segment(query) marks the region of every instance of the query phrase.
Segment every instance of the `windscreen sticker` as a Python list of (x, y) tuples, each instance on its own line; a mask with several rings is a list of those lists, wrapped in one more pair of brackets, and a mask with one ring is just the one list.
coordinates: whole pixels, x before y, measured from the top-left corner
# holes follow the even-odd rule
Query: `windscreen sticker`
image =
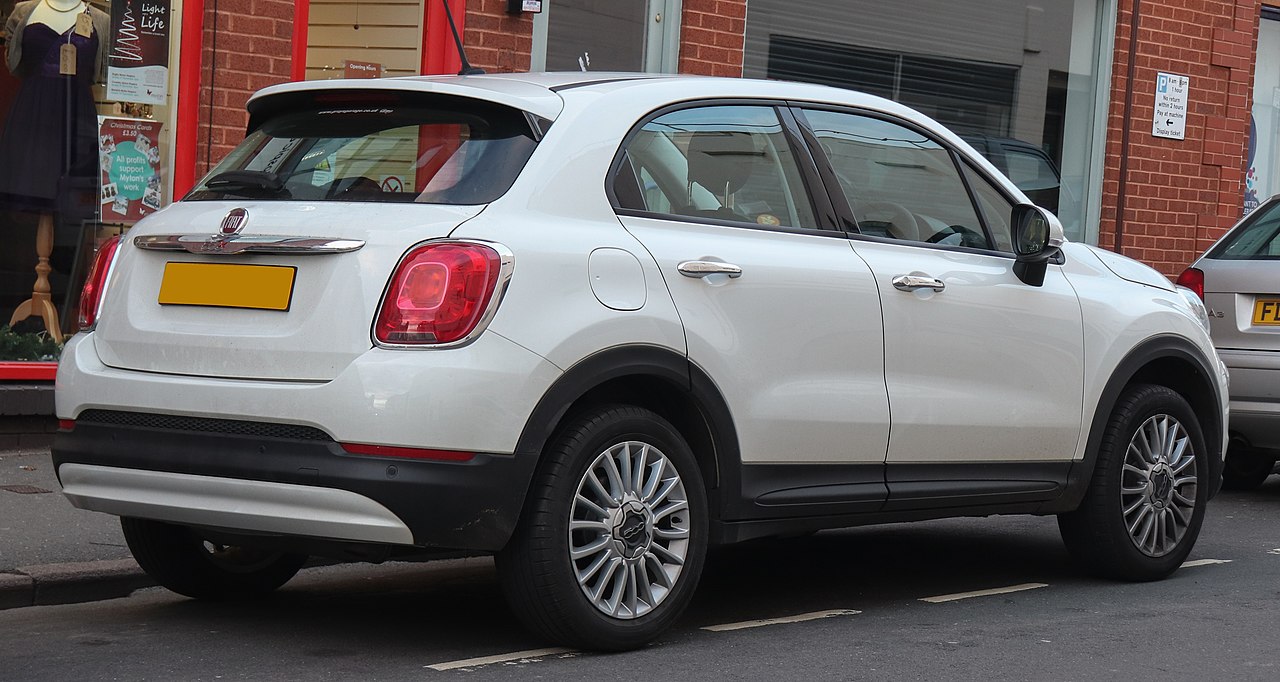
[(275, 138), (268, 142), (251, 163), (246, 166), (246, 170), (258, 170), (268, 172), (275, 172), (279, 166), (303, 140), (296, 138)]
[(334, 174), (333, 167), (336, 159), (336, 155), (331, 155), (327, 158), (322, 160), (314, 166), (314, 170), (312, 174), (312, 185), (317, 187), (327, 185), (333, 182), (334, 178)]

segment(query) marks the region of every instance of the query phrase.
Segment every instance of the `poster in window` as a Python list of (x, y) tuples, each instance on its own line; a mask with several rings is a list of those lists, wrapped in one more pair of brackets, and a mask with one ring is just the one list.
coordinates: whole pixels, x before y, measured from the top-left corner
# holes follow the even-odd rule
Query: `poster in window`
[(100, 198), (102, 206), (101, 216), (102, 222), (131, 224), (160, 208), (162, 199), (160, 169), (160, 153), (157, 145), (163, 123), (151, 120), (99, 117)]
[(170, 0), (115, 0), (111, 5), (112, 33), (111, 49), (108, 56), (107, 98), (116, 101), (164, 105), (167, 97), (170, 23)]

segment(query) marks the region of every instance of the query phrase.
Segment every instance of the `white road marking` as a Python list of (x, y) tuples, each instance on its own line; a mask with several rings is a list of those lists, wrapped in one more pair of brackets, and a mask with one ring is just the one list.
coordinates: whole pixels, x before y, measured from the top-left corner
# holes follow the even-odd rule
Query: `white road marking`
[(565, 648), (545, 648), (467, 659), (431, 665), (424, 667), (439, 671), (443, 671), (482, 666), (498, 663), (542, 658), (549, 656), (565, 654), (577, 654), (576, 650)]
[(1229, 563), (1233, 560), (1211, 559), (1201, 559), (1184, 562), (1179, 568), (1188, 568), (1208, 565), (1212, 565)]
[(1006, 587), (944, 595), (922, 598), (918, 600), (930, 603), (942, 603), (977, 597), (990, 596), (1047, 587), (1049, 584), (1037, 583), (1027, 583)]
[(1280, 548), (1275, 548), (1277, 549), (1272, 549), (1267, 552), (1269, 554), (1276, 555), (1280, 555)]
[(795, 623), (841, 616), (857, 615), (862, 612), (857, 610), (839, 609), (835, 610), (827, 610), (771, 619), (762, 619), (702, 627), (703, 631), (722, 632), (774, 625)]

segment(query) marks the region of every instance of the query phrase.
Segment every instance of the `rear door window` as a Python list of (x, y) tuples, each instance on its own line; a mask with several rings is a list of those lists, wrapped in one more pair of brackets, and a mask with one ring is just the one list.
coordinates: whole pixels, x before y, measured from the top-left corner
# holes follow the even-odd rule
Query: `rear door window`
[(267, 100), (254, 115), (249, 136), (195, 188), (186, 200), (219, 200), (234, 197), (280, 200), (482, 204), (498, 198), (511, 186), (536, 146), (534, 130), (525, 112), (499, 105), (460, 97), (387, 92), (281, 94)]
[(631, 138), (625, 151), (623, 164), (613, 182), (616, 208), (695, 219), (711, 219), (773, 227), (818, 228), (816, 217), (796, 158), (774, 107), (753, 105), (717, 105), (682, 109), (664, 114), (644, 124)]

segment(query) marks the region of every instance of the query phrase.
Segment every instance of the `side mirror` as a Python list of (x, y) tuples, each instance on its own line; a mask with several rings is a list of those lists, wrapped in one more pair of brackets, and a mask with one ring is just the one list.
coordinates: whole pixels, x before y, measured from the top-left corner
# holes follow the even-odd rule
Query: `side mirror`
[(1063, 241), (1063, 232), (1061, 226), (1054, 217), (1043, 209), (1031, 204), (1018, 204), (1013, 209), (1011, 219), (1013, 243), (1016, 259), (1013, 269), (1016, 276), (1023, 282), (1031, 286), (1042, 286), (1049, 261), (1056, 256)]

